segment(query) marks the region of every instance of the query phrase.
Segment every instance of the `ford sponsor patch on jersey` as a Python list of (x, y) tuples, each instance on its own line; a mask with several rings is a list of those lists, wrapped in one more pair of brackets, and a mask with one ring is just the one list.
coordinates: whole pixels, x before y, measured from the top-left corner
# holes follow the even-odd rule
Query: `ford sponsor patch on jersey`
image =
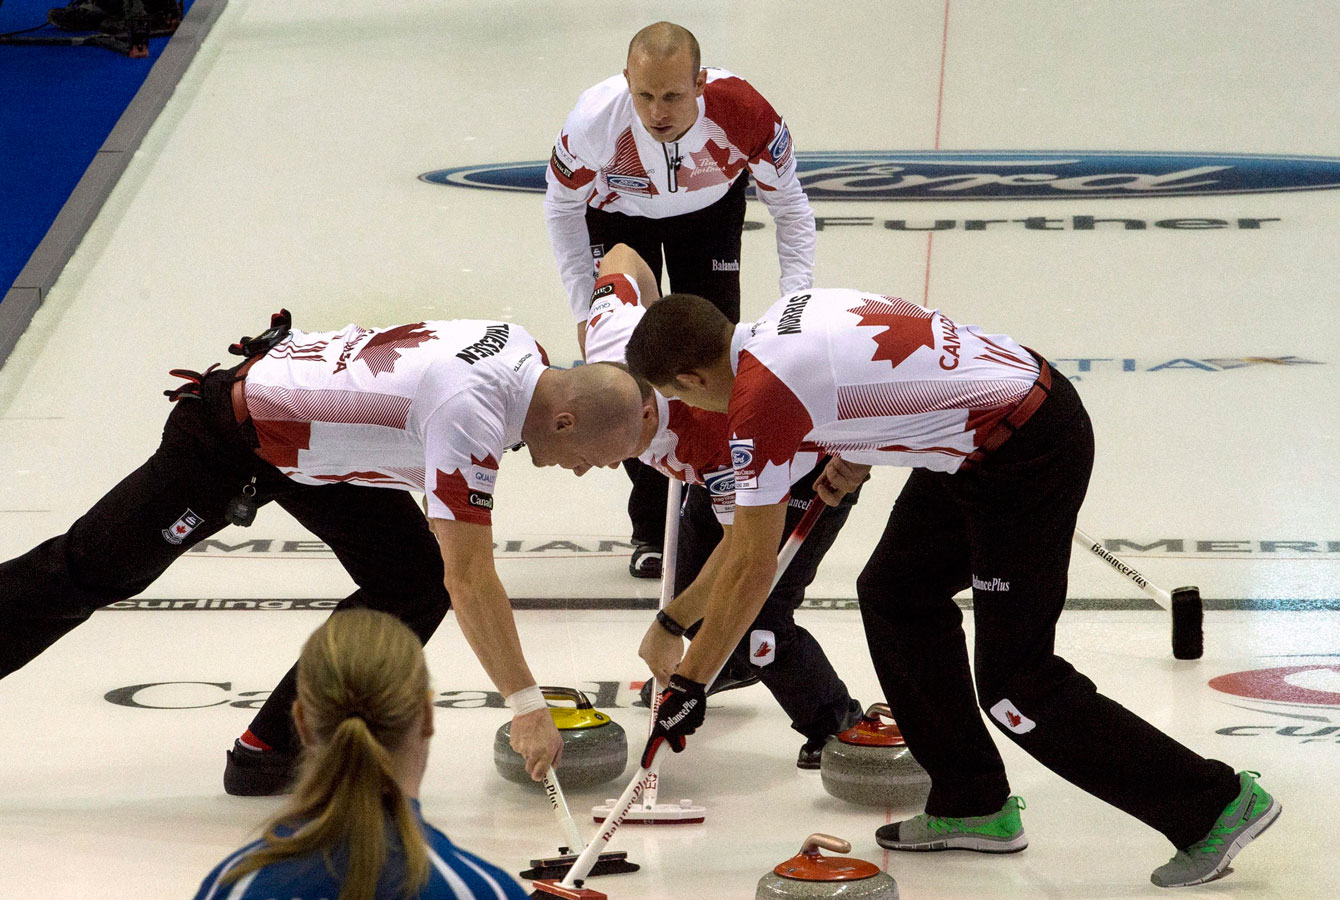
[(606, 174), (605, 179), (610, 188), (627, 192), (651, 194), (651, 181), (647, 178), (618, 174)]
[(753, 439), (731, 439), (729, 443), (732, 467), (737, 471), (750, 465), (753, 460), (754, 444)]
[(723, 469), (704, 475), (704, 484), (709, 494), (713, 497), (723, 496), (734, 493), (735, 469)]
[(729, 444), (732, 465), (735, 477), (735, 491), (756, 490), (758, 486), (757, 479), (757, 473), (754, 468), (754, 439), (730, 439)]
[(713, 510), (719, 519), (724, 521), (733, 516), (735, 505), (734, 501), (735, 493), (735, 472), (733, 468), (728, 468), (709, 473), (703, 475), (704, 485), (709, 495)]
[(788, 126), (783, 121), (777, 133), (769, 147), (769, 153), (774, 163), (775, 168), (779, 171), (784, 170), (792, 160), (791, 150), (792, 142)]

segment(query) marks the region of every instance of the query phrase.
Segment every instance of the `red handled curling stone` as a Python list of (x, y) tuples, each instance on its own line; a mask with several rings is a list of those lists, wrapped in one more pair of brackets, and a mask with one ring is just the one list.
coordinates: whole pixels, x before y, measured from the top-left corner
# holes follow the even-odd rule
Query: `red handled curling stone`
[(873, 704), (857, 724), (826, 743), (822, 752), (820, 770), (824, 789), (833, 796), (859, 805), (922, 807), (929, 793), (930, 778), (908, 749), (886, 704)]
[(754, 900), (811, 900), (815, 898), (839, 898), (843, 900), (897, 900), (899, 895), (895, 880), (876, 866), (864, 860), (844, 857), (824, 857), (819, 851), (819, 847), (840, 853), (850, 852), (851, 846), (847, 841), (825, 834), (814, 834), (806, 839), (798, 855), (777, 865), (772, 871), (760, 878)]
[[(573, 688), (545, 686), (540, 688), (547, 700), (567, 700), (575, 703), (574, 707), (551, 707), (549, 711), (563, 740), (562, 757), (556, 771), (564, 784), (572, 788), (599, 785), (619, 777), (627, 767), (628, 749), (625, 731), (608, 716), (595, 710), (585, 694)], [(495, 735), (494, 750), (495, 766), (504, 779), (543, 791), (542, 783), (532, 780), (526, 770), (523, 758), (510, 747), (510, 721), (499, 728)]]

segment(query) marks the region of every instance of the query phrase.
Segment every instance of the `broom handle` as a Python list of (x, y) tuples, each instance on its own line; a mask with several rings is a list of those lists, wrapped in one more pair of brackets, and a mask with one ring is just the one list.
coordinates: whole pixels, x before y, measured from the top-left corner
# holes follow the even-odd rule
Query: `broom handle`
[[(778, 553), (776, 569), (769, 591), (769, 595), (774, 590), (823, 511), (826, 505), (817, 494), (811, 500), (809, 505)], [(710, 690), (725, 665), (725, 662), (707, 683), (705, 690)]]
[(1166, 611), (1171, 607), (1171, 595), (1167, 591), (1150, 581), (1139, 572), (1106, 549), (1102, 543), (1096, 540), (1077, 527), (1073, 536), (1074, 543), (1092, 553), (1120, 574), (1132, 582), (1155, 601)]
[[(657, 764), (662, 751), (666, 745), (662, 743), (655, 749), (649, 767), (640, 768), (611, 809), (610, 813), (601, 825), (599, 833), (581, 853), (561, 883), (564, 888), (575, 888), (577, 881), (585, 879), (617, 829), (644, 789), (644, 781)], [(816, 495), (779, 553), (777, 570), (773, 583), (774, 588), (824, 509), (825, 503)], [(708, 683), (708, 688), (715, 680), (720, 669)]]
[(567, 804), (556, 773), (552, 765), (547, 770), (544, 780), (544, 786), (546, 795), (567, 841), (567, 846), (572, 850), (583, 847), (585, 843)]
[[(668, 480), (663, 546), (662, 573), (660, 588), (659, 609), (663, 610), (674, 597), (679, 529), (679, 516), (682, 500), (683, 482), (671, 476)], [(653, 761), (648, 773), (646, 787), (642, 796), (643, 809), (655, 808), (658, 795), (659, 763)], [(650, 706), (649, 733), (654, 726), (663, 688), (653, 677), (653, 688)]]

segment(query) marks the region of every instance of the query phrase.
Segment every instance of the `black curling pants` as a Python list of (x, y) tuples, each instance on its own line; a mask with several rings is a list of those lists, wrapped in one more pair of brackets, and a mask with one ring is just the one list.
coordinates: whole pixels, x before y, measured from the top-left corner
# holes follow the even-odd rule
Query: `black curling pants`
[[(346, 484), (311, 486), (294, 482), (252, 453), (248, 426), (236, 424), (228, 394), (231, 373), (219, 371), (206, 376), (199, 398), (179, 399), (168, 418), (159, 447), (147, 461), (118, 484), (62, 535), (52, 538), (22, 556), (0, 564), (0, 618), (6, 625), (0, 644), (0, 678), (21, 667), (102, 606), (140, 594), (185, 551), (224, 528), (224, 507), (255, 475), (258, 503), (277, 503), (331, 548), (359, 588), (337, 608), (360, 606), (386, 611), (404, 620), (426, 642), (449, 609), (440, 552), (421, 509), (407, 491)], [(276, 749), (297, 750), (289, 712), (296, 693), (296, 665), (272, 692), (250, 726), (253, 733)], [(200, 522), (176, 544), (164, 535), (188, 512)], [(264, 583), (248, 587), (248, 593), (264, 592)]]
[[(747, 176), (741, 175), (723, 197), (706, 208), (677, 216), (655, 219), (587, 208), (586, 219), (593, 254), (597, 257), (616, 244), (626, 243), (647, 262), (659, 283), (663, 258), (673, 292), (697, 294), (711, 301), (734, 323), (740, 320), (740, 284), (739, 271)], [(627, 504), (634, 542), (663, 545), (667, 486), (665, 476), (633, 458), (623, 464), (633, 485)]]
[[(1055, 625), (1064, 605), (1072, 536), (1094, 458), (1090, 421), (1070, 381), (1053, 369), (1051, 395), (1013, 436), (976, 468), (951, 475), (914, 469), (896, 502), (883, 535), (858, 580), (858, 596), (876, 673), (908, 746), (933, 779), (925, 811), (933, 815), (961, 817), (988, 814), (1001, 808), (1010, 791), (1003, 764), (978, 709), (1003, 733), (1057, 775), (1162, 832), (1179, 850), (1204, 837), (1240, 786), (1228, 765), (1201, 757), (1096, 690), (1094, 683), (1054, 653)], [(961, 612), (951, 596), (970, 585), (973, 589), (974, 651), (970, 670)]]
[[(794, 611), (799, 607), (823, 557), (831, 547), (857, 499), (858, 491), (848, 495), (839, 506), (825, 508), (728, 662), (725, 670), (739, 674), (755, 672), (789, 717), (793, 728), (810, 740), (834, 734), (846, 724), (851, 697), (817, 640), (794, 620)], [(707, 489), (691, 485), (681, 517), (675, 581), (676, 595), (690, 585), (724, 534), (712, 510)], [(783, 534), (789, 535), (812, 502), (824, 503), (814, 495), (813, 481), (822, 471), (822, 464), (793, 486)]]

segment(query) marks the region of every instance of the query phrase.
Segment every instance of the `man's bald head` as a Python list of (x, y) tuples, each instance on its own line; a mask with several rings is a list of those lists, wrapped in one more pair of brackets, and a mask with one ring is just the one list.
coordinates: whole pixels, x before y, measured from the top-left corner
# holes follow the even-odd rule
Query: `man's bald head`
[(629, 44), (628, 57), (630, 61), (637, 53), (652, 62), (663, 62), (682, 53), (687, 53), (690, 64), (690, 77), (694, 78), (701, 67), (701, 57), (699, 45), (693, 34), (681, 26), (669, 22), (661, 21), (645, 27), (635, 34)]
[(706, 72), (701, 68), (699, 46), (692, 34), (681, 26), (666, 22), (657, 22), (640, 30), (630, 42), (628, 58), (624, 73), (636, 113), (650, 136), (661, 143), (679, 140), (698, 119), (698, 98), (702, 96), (706, 81)]
[(579, 366), (566, 370), (548, 370), (542, 374), (534, 392), (522, 432), (533, 462), (538, 466), (557, 465), (582, 474), (590, 468), (615, 465), (627, 458), (635, 457), (645, 449), (644, 420), (657, 414), (650, 385), (631, 375), (624, 365), (603, 362)]
[(604, 362), (575, 367), (565, 372), (567, 407), (580, 415), (580, 427), (592, 427), (599, 430), (628, 430), (628, 413), (633, 413), (634, 422), (644, 396), (639, 381), (633, 377), (623, 364)]

